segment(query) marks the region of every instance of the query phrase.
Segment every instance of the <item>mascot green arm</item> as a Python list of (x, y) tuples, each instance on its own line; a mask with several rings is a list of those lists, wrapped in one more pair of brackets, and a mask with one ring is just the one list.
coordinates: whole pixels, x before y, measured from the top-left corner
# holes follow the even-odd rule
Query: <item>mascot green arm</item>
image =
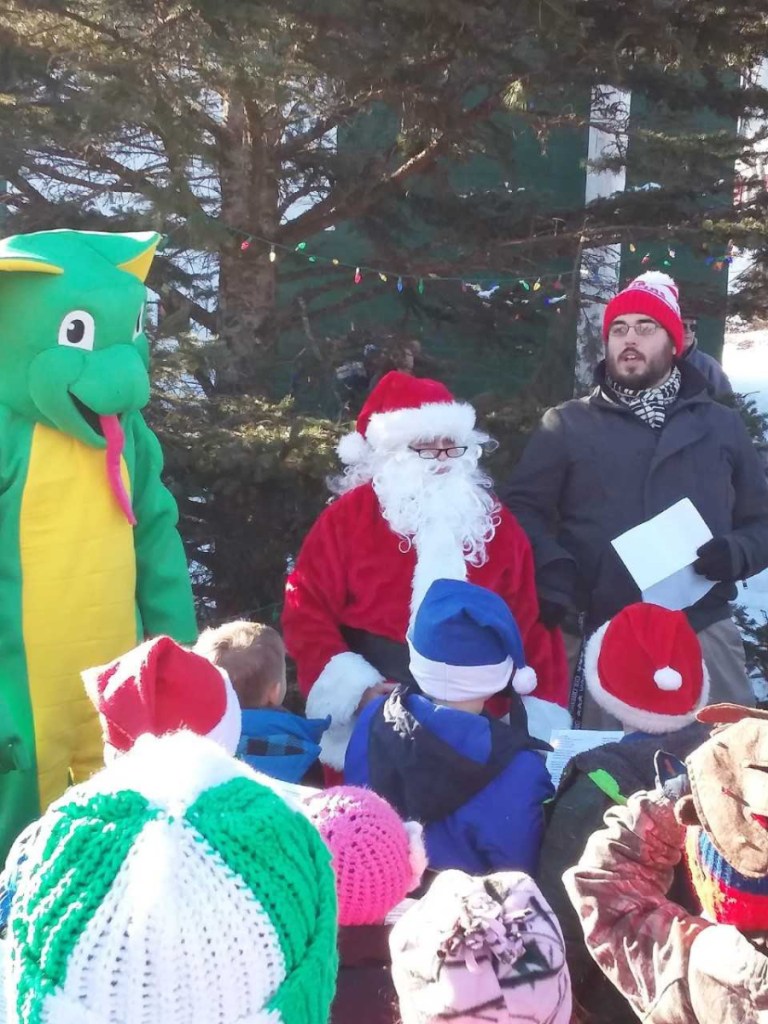
[(183, 545), (176, 529), (178, 514), (174, 498), (161, 482), (162, 454), (160, 444), (139, 413), (133, 413), (125, 431), (130, 432), (134, 448), (133, 505), (137, 522), (134, 528), (134, 540), (137, 568), (137, 605), (145, 635), (167, 634), (181, 643), (193, 643), (197, 635), (195, 612)]

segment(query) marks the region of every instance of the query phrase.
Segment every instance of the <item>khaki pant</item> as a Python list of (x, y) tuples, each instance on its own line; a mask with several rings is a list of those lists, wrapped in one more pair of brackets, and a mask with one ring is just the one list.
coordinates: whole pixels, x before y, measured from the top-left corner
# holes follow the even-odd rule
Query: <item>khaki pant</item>
[[(755, 696), (746, 672), (745, 653), (741, 636), (734, 620), (727, 618), (712, 624), (698, 633), (704, 661), (710, 677), (710, 689), (708, 703), (728, 702), (750, 707), (755, 705)], [(613, 730), (621, 729), (620, 722), (597, 705), (589, 692), (585, 690), (581, 727), (586, 729)], [(563, 632), (571, 680), (576, 670), (581, 646), (581, 638)]]

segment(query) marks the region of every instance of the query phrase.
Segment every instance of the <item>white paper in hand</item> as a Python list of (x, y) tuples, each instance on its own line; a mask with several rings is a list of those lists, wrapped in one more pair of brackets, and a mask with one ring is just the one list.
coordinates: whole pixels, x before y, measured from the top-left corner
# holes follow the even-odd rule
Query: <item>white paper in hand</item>
[(612, 544), (641, 591), (643, 601), (656, 604), (672, 610), (679, 610), (690, 606), (703, 597), (715, 584), (694, 572), (691, 566), (697, 557), (697, 549), (712, 538), (712, 533), (689, 498), (684, 498), (663, 512), (614, 539)]
[(553, 730), (550, 739), (550, 743), (553, 748), (552, 752), (547, 754), (546, 762), (554, 787), (558, 786), (564, 771), (569, 761), (579, 754), (605, 744), (620, 741), (625, 734), (621, 731), (575, 730)]

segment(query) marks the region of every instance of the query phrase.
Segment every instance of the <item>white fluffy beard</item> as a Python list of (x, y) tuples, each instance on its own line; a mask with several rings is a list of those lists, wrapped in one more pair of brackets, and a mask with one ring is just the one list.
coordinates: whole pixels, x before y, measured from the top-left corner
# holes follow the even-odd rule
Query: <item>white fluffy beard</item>
[(412, 451), (372, 453), (364, 463), (357, 463), (334, 482), (334, 491), (341, 493), (368, 481), (372, 482), (383, 516), (393, 531), (402, 538), (401, 549), (406, 550), (413, 544), (417, 557), (411, 604), (412, 617), (432, 582), (437, 578), (466, 579), (468, 564), (479, 566), (486, 562), (486, 549), (499, 523), (498, 503), (491, 492), (492, 481), (478, 466), (481, 450), (479, 444), (470, 442), (469, 451), (460, 459), (441, 461), (422, 460)]

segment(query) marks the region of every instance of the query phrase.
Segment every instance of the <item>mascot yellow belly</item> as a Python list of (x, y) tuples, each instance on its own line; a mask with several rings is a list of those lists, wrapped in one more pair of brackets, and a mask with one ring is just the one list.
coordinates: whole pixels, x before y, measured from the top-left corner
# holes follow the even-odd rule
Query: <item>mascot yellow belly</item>
[[(132, 529), (105, 483), (105, 451), (89, 447), (72, 437), (38, 424), (34, 430), (20, 519), (20, 545), (22, 584), (22, 622), (30, 695), (33, 709), (40, 800), (43, 808), (64, 790), (71, 766), (76, 781), (98, 768), (103, 758), (99, 726), (79, 678), (83, 666), (99, 665), (137, 643), (136, 566)], [(127, 488), (128, 476), (124, 461), (121, 470)]]

